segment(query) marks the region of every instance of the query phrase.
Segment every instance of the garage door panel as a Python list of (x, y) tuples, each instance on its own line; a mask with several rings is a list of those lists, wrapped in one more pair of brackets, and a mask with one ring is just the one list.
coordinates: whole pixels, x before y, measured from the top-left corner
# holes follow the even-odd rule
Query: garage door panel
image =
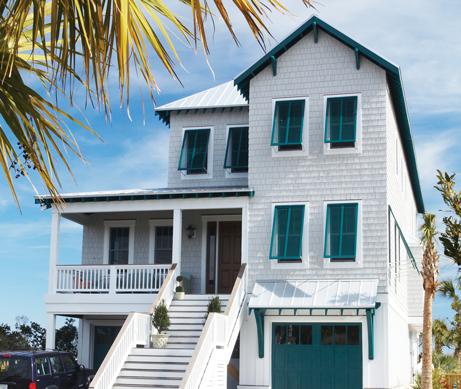
[(360, 324), (348, 324), (336, 323), (332, 324), (288, 323), (274, 323), (273, 328), (272, 371), (272, 389), (362, 389), (362, 363), (361, 328)]

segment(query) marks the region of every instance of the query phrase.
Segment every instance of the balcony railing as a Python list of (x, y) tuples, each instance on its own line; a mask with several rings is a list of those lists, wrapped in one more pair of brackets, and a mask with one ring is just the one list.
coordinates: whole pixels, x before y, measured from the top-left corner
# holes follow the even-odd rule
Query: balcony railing
[(97, 293), (101, 294), (134, 293), (154, 293), (158, 292), (164, 281), (171, 266), (167, 265), (62, 265), (56, 266), (56, 293)]

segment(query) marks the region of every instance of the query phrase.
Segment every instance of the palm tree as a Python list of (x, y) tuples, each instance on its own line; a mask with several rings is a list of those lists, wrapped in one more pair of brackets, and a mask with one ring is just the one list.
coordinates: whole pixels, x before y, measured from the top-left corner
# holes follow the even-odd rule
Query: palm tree
[(450, 343), (449, 338), (450, 340), (450, 331), (445, 320), (435, 319), (432, 326), (432, 330), (434, 341), (434, 352), (437, 354), (443, 354), (443, 347), (447, 347)]
[(423, 337), (422, 344), (423, 348), (422, 357), (422, 364), (421, 385), (422, 389), (432, 389), (432, 305), (435, 293), (437, 289), (437, 282), (439, 258), (435, 244), (435, 238), (437, 234), (435, 223), (435, 215), (427, 213), (423, 216), (424, 223), (421, 227), (422, 237), (422, 241), (424, 248), (422, 262), (422, 272), (424, 295), (423, 322)]
[[(456, 292), (456, 288), (454, 284), (451, 280), (446, 280), (441, 282), (438, 288), (439, 293), (446, 297), (450, 298), (452, 300), (451, 307), (455, 313), (452, 321), (448, 339), (450, 344), (454, 350), (454, 354), (458, 361), (459, 368), (461, 368), (461, 302), (460, 298)], [(459, 278), (457, 281), (457, 287), (459, 290), (461, 282)]]
[[(38, 178), (53, 197), (58, 200), (59, 178), (56, 166), (61, 162), (70, 170), (65, 149), (81, 157), (76, 140), (65, 124), (69, 122), (87, 128), (80, 122), (59, 109), (50, 99), (56, 94), (71, 98), (77, 84), (86, 90), (87, 98), (94, 106), (104, 108), (107, 118), (110, 118), (110, 103), (107, 91), (110, 72), (117, 72), (121, 103), (129, 104), (131, 73), (142, 75), (151, 98), (158, 89), (157, 76), (159, 69), (154, 69), (153, 62), (177, 79), (175, 68), (180, 60), (174, 41), (180, 41), (196, 49), (201, 46), (206, 55), (209, 51), (207, 36), (209, 21), (214, 25), (216, 17), (224, 23), (233, 39), (238, 44), (237, 33), (232, 25), (231, 6), (244, 19), (259, 44), (265, 49), (265, 35), (271, 35), (266, 23), (271, 11), (288, 12), (281, 0), (231, 0), (225, 6), (223, 0), (4, 0), (0, 0), (0, 120), (0, 160), (0, 166), (16, 202), (14, 176), (24, 176), (31, 180)], [(46, 97), (25, 78), (25, 73), (31, 73), (51, 95)], [(185, 13), (191, 15), (189, 24), (176, 15)], [(308, 7), (312, 0), (300, 0)], [(32, 168), (36, 170), (36, 175), (31, 173)]]

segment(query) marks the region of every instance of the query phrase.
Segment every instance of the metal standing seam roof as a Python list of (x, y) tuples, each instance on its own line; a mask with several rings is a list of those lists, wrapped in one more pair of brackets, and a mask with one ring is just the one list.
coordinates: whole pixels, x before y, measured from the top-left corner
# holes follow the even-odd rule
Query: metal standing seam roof
[(174, 101), (156, 108), (155, 111), (156, 115), (167, 124), (169, 124), (169, 116), (171, 111), (205, 109), (211, 109), (233, 107), (244, 107), (248, 106), (248, 102), (242, 95), (234, 84), (233, 80), (229, 81), (211, 88)]
[(275, 281), (257, 281), (255, 285), (249, 301), (249, 309), (255, 309), (259, 308), (268, 309), (314, 309), (318, 308), (339, 309), (360, 309), (375, 308), (377, 300), (378, 279), (369, 279), (367, 280), (297, 280)]
[[(225, 187), (211, 187), (189, 188), (177, 188), (143, 189), (108, 191), (87, 192), (73, 193), (65, 193), (61, 195), (62, 200), (67, 203), (84, 202), (113, 201), (138, 200), (153, 200), (170, 199), (193, 198), (206, 198), (229, 197), (242, 197), (244, 196), (253, 197), (254, 191), (248, 187), (244, 186), (231, 187), (227, 186)], [(44, 205), (49, 208), (53, 202), (51, 196), (46, 195), (35, 196), (35, 203)]]

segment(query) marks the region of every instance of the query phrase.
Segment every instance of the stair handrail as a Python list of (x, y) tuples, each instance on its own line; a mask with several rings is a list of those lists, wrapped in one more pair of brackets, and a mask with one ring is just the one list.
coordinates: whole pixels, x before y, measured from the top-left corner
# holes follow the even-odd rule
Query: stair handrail
[(156, 307), (159, 304), (163, 301), (167, 307), (170, 305), (174, 297), (175, 290), (176, 284), (176, 274), (178, 270), (177, 263), (173, 263), (171, 266), (163, 283), (157, 294), (151, 307), (150, 314), (153, 315)]
[(232, 290), (227, 307), (224, 313), (210, 313), (206, 321), (200, 337), (184, 376), (179, 389), (198, 389), (205, 376), (215, 349), (219, 347), (227, 350), (226, 357), (230, 357), (232, 351), (229, 346), (236, 340), (240, 328), (237, 324), (241, 323), (242, 318), (241, 314), (245, 303), (247, 292), (247, 277), (246, 264), (242, 264)]
[(132, 348), (140, 344), (145, 345), (149, 337), (145, 335), (149, 333), (151, 324), (150, 315), (134, 312), (130, 312), (104, 360), (90, 384), (88, 389), (109, 389), (115, 383), (117, 376)]
[(176, 262), (170, 268), (164, 281), (155, 298), (150, 310), (150, 314), (131, 312), (128, 316), (97, 372), (90, 384), (88, 389), (109, 389), (114, 384), (119, 373), (131, 350), (138, 345), (148, 345), (150, 335), (153, 331), (151, 318), (156, 306), (163, 300), (169, 306), (174, 296), (175, 283), (177, 268)]

